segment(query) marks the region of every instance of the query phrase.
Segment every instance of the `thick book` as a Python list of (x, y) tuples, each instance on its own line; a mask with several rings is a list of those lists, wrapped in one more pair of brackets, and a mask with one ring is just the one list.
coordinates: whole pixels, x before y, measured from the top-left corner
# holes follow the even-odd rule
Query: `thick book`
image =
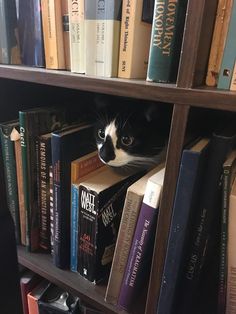
[(236, 309), (235, 300), (235, 280), (236, 258), (235, 244), (236, 230), (235, 226), (236, 212), (236, 180), (235, 178), (230, 192), (229, 203), (228, 229), (228, 233), (227, 254), (227, 274), (228, 272), (227, 281), (227, 289), (226, 308), (225, 313), (235, 313)]
[(175, 83), (177, 78), (182, 41), (186, 11), (188, 0), (182, 0), (172, 1), (164, 0), (155, 0), (152, 29), (147, 76), (147, 81), (151, 81), (163, 83)]
[(19, 123), (18, 119), (13, 121), (10, 121), (0, 124), (0, 133), (1, 145), (4, 167), (5, 182), (6, 188), (6, 192), (8, 208), (11, 214), (15, 226), (15, 230), (16, 240), (19, 245), (21, 243), (20, 224), (19, 206), (17, 181), (16, 164), (15, 153), (14, 142), (12, 138), (12, 134), (14, 133), (14, 129), (19, 128)]
[(0, 30), (1, 28), (0, 37), (0, 63), (7, 64), (21, 64), (20, 53), (18, 38), (18, 28), (17, 23), (16, 4), (15, 0), (0, 0)]
[(140, 295), (143, 286), (149, 275), (151, 263), (158, 215), (158, 211), (164, 179), (165, 169), (164, 167), (149, 178), (145, 190), (144, 196), (136, 226), (128, 259), (120, 290), (118, 302), (118, 306), (130, 312), (135, 304), (136, 300)]
[(147, 72), (149, 54), (151, 34), (152, 23), (154, 3), (154, 0), (150, 1), (142, 0), (124, 0), (122, 10), (121, 29), (119, 54), (118, 77), (123, 78), (146, 78)]
[(201, 306), (207, 299), (208, 312), (217, 313), (217, 305), (219, 278), (220, 246), (220, 233), (221, 201), (222, 197), (221, 188), (221, 177), (223, 164), (228, 154), (235, 145), (236, 137), (236, 128), (235, 123), (228, 123), (227, 127), (219, 129), (213, 133), (209, 148), (209, 155), (205, 173), (202, 182), (202, 187), (198, 201), (194, 223), (191, 229), (190, 238), (184, 263), (183, 273), (180, 281), (178, 285), (178, 295), (176, 296), (174, 308), (181, 313), (189, 313), (194, 306)]
[(19, 35), (19, 39), (21, 55), (21, 59), (23, 64), (28, 66), (43, 67), (45, 66), (45, 60), (43, 39), (43, 35), (41, 13), (41, 5), (40, 0), (17, 0), (17, 9), (19, 13), (18, 23)]
[(236, 55), (235, 49), (234, 48), (236, 45), (236, 39), (234, 33), (234, 31), (236, 27), (236, 3), (234, 0), (233, 2), (232, 9), (231, 11), (230, 18), (227, 35), (222, 61), (220, 69), (219, 77), (218, 81), (217, 88), (221, 89), (225, 89), (229, 90), (233, 72)]
[(188, 242), (188, 236), (191, 231), (196, 209), (197, 200), (200, 196), (199, 194), (202, 183), (203, 176), (205, 172), (209, 150), (209, 139), (205, 138), (201, 138), (195, 145), (188, 149), (184, 149), (182, 155), (175, 197), (172, 213), (172, 216), (166, 254), (158, 301), (157, 313), (167, 314), (174, 313), (173, 305), (177, 290), (177, 283), (182, 273), (183, 267), (184, 257), (186, 253), (186, 249)]
[(48, 286), (48, 284), (49, 284), (47, 280), (42, 280), (34, 289), (27, 294), (27, 298), (28, 304), (29, 314), (39, 314), (39, 309), (38, 302), (44, 292)]
[(70, 217), (71, 195), (71, 162), (76, 159), (94, 150), (94, 144), (93, 127), (90, 125), (77, 125), (61, 131), (53, 132), (51, 146), (52, 144), (52, 155), (53, 177), (53, 204), (54, 218), (53, 225), (54, 223), (53, 256), (53, 261), (56, 266), (60, 268), (70, 268)]
[(42, 17), (43, 33), (44, 44), (45, 54), (46, 68), (51, 69), (65, 69), (65, 60), (64, 45), (63, 34), (62, 13), (61, 0), (41, 0)]
[(213, 36), (211, 44), (210, 54), (209, 59), (207, 71), (206, 81), (206, 85), (211, 86), (216, 86), (217, 84), (222, 60), (225, 44), (231, 12), (233, 0), (219, 0), (218, 5), (215, 21)]
[(52, 134), (48, 133), (39, 136), (38, 141), (38, 151), (39, 157), (38, 155), (39, 164), (38, 171), (39, 193), (39, 247), (49, 252), (51, 248), (50, 229), (50, 171), (49, 169), (52, 164), (51, 144), (51, 140)]
[(62, 18), (63, 36), (64, 48), (65, 62), (65, 66), (67, 70), (70, 70), (71, 68), (70, 55), (70, 42), (69, 21), (69, 17), (68, 4), (68, 0), (61, 0), (61, 6)]
[(222, 191), (222, 200), (221, 231), (221, 242), (219, 274), (219, 280), (218, 303), (218, 314), (225, 312), (226, 306), (227, 282), (227, 253), (228, 237), (229, 215), (229, 203), (230, 193), (235, 176), (236, 172), (236, 150), (233, 150), (227, 157), (227, 158), (223, 165)]
[(87, 179), (80, 183), (79, 192), (79, 218), (78, 271), (83, 277), (94, 283), (106, 278), (109, 273), (112, 260), (122, 211), (124, 203), (125, 196), (127, 189), (134, 181), (138, 179), (138, 175), (128, 176), (128, 177), (117, 173), (108, 167), (106, 167), (96, 175), (92, 175)]
[(117, 305), (122, 280), (125, 270), (133, 237), (136, 225), (143, 199), (147, 182), (150, 177), (159, 170), (163, 167), (163, 165), (159, 165), (149, 172), (128, 188), (126, 196), (120, 224), (120, 226), (116, 243), (115, 250), (110, 273), (105, 295), (105, 301), (112, 304)]
[(24, 192), (26, 215), (27, 222), (26, 227), (26, 233), (27, 246), (30, 251), (38, 250), (39, 244), (39, 197), (38, 174), (38, 136), (62, 127), (65, 122), (65, 110), (49, 107), (41, 108), (37, 108), (21, 111), (19, 112), (20, 130), (22, 154)]
[(86, 55), (85, 46), (85, 0), (78, 0), (74, 1), (72, 0), (68, 0), (69, 23), (69, 29), (70, 49), (71, 71), (79, 73), (85, 73), (85, 56)]
[(70, 267), (71, 271), (77, 272), (78, 246), (78, 227), (79, 221), (78, 214), (79, 206), (78, 208), (79, 194), (79, 183), (90, 173), (94, 173), (95, 170), (100, 168), (105, 165), (99, 160), (98, 153), (99, 152), (95, 151), (71, 162), (71, 227), (71, 242), (70, 255), (71, 253), (70, 260)]
[(92, 75), (110, 77), (117, 77), (118, 71), (119, 46), (120, 38), (120, 28), (121, 20), (122, 0), (109, 0), (105, 1), (93, 0), (85, 0), (85, 31), (86, 35), (85, 40), (85, 49), (86, 53), (85, 68), (85, 73), (88, 75)]

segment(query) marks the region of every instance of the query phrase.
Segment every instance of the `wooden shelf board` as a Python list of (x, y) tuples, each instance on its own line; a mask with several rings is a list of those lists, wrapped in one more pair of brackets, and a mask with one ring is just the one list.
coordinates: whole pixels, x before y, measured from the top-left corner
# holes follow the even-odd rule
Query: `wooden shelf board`
[(86, 280), (79, 275), (68, 270), (62, 270), (54, 266), (52, 262), (52, 258), (50, 254), (38, 253), (30, 253), (26, 251), (25, 247), (18, 246), (17, 253), (18, 251), (18, 259), (19, 263), (55, 284), (62, 287), (68, 291), (78, 296), (83, 300), (89, 304), (99, 309), (108, 314), (112, 313), (120, 313), (124, 314), (128, 312), (119, 310), (115, 307), (109, 304), (104, 301), (105, 289), (105, 285), (95, 285)]
[(113, 78), (93, 77), (72, 73), (68, 71), (49, 70), (41, 68), (36, 68), (21, 66), (14, 66), (0, 65), (0, 78), (4, 78), (54, 86), (93, 92), (102, 93), (120, 96), (173, 103), (183, 105), (190, 105), (192, 106), (223, 110), (236, 111), (236, 92), (220, 90), (213, 88), (202, 87), (194, 88), (183, 88), (177, 87), (173, 84), (160, 84), (148, 82), (144, 80), (125, 79)]

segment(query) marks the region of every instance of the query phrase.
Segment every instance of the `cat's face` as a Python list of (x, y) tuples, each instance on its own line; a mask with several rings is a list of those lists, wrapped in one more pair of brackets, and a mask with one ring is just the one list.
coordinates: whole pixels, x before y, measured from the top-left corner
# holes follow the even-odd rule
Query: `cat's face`
[(167, 137), (166, 131), (160, 129), (157, 124), (157, 121), (149, 121), (142, 111), (126, 112), (119, 112), (121, 113), (106, 114), (98, 120), (95, 129), (95, 135), (99, 156), (102, 162), (110, 166), (115, 167), (133, 166), (141, 168), (146, 168), (152, 164), (158, 163), (158, 158), (165, 148), (166, 147)]

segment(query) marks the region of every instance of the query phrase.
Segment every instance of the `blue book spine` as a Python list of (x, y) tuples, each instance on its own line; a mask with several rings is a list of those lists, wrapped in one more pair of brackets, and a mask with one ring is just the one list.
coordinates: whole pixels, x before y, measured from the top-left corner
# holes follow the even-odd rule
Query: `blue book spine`
[(78, 211), (79, 201), (78, 203), (79, 197), (79, 189), (77, 185), (76, 184), (72, 184), (71, 191), (71, 197), (72, 201), (71, 206), (71, 252), (70, 267), (71, 271), (76, 272), (77, 272), (78, 258)]
[(217, 87), (221, 89), (230, 89), (230, 85), (234, 67), (236, 55), (236, 49), (235, 51), (236, 43), (236, 38), (235, 34), (236, 24), (236, 1), (234, 1), (231, 15), (230, 20), (227, 37), (221, 66), (220, 70), (219, 79)]

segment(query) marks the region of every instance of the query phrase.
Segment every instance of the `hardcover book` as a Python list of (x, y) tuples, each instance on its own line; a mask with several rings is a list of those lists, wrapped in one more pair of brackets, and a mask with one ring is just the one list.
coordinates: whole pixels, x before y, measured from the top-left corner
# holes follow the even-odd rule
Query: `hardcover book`
[(221, 248), (219, 274), (219, 281), (218, 304), (218, 314), (225, 312), (226, 308), (227, 283), (227, 259), (228, 261), (227, 255), (228, 237), (229, 215), (229, 203), (230, 193), (235, 176), (236, 172), (236, 150), (233, 150), (227, 157), (227, 158), (223, 165), (222, 191), (222, 198), (221, 233)]
[(132, 307), (134, 306), (136, 298), (138, 298), (143, 286), (149, 275), (151, 263), (156, 228), (158, 213), (158, 209), (160, 201), (164, 179), (165, 169), (164, 167), (149, 178), (145, 190), (144, 196), (136, 226), (128, 259), (122, 282), (118, 302), (118, 306), (128, 311), (132, 311)]
[(62, 21), (63, 33), (64, 48), (65, 62), (66, 69), (69, 70), (71, 69), (70, 54), (70, 41), (69, 34), (70, 36), (69, 27), (69, 17), (68, 4), (68, 0), (61, 0)]
[(177, 283), (183, 272), (184, 254), (185, 256), (189, 236), (195, 215), (198, 200), (200, 196), (199, 194), (203, 179), (204, 174), (206, 170), (209, 148), (209, 139), (203, 138), (198, 141), (193, 147), (183, 150), (180, 167), (174, 203), (172, 212), (172, 216), (165, 260), (163, 273), (161, 283), (160, 294), (158, 300), (157, 313), (161, 313), (170, 314), (174, 312), (174, 299), (177, 293)]
[[(221, 177), (223, 164), (228, 154), (235, 145), (236, 137), (236, 128), (235, 123), (228, 122), (228, 126), (214, 132), (210, 142), (208, 159), (206, 169), (202, 183), (202, 187), (194, 221), (194, 224), (191, 229), (191, 233), (184, 264), (183, 274), (178, 285), (178, 291), (181, 291), (176, 298), (176, 303), (174, 308), (181, 313), (189, 313), (193, 306), (200, 306), (205, 297), (208, 301), (208, 312), (217, 313), (217, 305), (219, 278), (220, 246), (220, 228), (221, 206), (222, 195), (221, 190)], [(204, 279), (209, 276), (207, 281)], [(207, 291), (211, 296), (207, 295)]]
[(226, 309), (225, 313), (234, 313), (235, 311), (235, 275), (236, 259), (235, 244), (236, 230), (235, 226), (236, 212), (236, 181), (234, 178), (234, 180), (231, 191), (230, 190), (229, 207), (228, 233), (227, 256), (227, 274), (228, 272), (227, 281), (227, 290)]
[(24, 193), (26, 213), (27, 223), (26, 225), (27, 229), (27, 246), (30, 251), (35, 251), (39, 246), (39, 197), (38, 174), (38, 136), (62, 127), (65, 122), (65, 112), (59, 109), (50, 107), (46, 107), (44, 108), (35, 108), (19, 112), (20, 130), (22, 154), (23, 173)]
[(71, 271), (77, 272), (78, 266), (77, 267), (78, 251), (78, 231), (79, 217), (78, 213), (79, 209), (78, 205), (79, 197), (79, 183), (84, 180), (86, 175), (90, 173), (94, 173), (96, 169), (100, 168), (105, 165), (99, 159), (97, 151), (96, 151), (82, 157), (72, 161), (71, 166), (71, 248), (70, 267)]
[(232, 8), (233, 0), (219, 0), (218, 5), (214, 29), (209, 59), (207, 73), (206, 81), (206, 85), (211, 86), (215, 86), (217, 85), (220, 69), (221, 64), (224, 51), (225, 43), (227, 35), (228, 27)]
[(38, 302), (44, 292), (48, 286), (48, 284), (49, 284), (47, 280), (42, 280), (34, 289), (27, 294), (27, 298), (28, 304), (29, 314), (39, 314), (39, 309)]
[(19, 15), (18, 21), (19, 33), (19, 37), (21, 56), (22, 63), (25, 65), (39, 67), (44, 67), (45, 65), (44, 47), (43, 42), (43, 36), (41, 14), (41, 5), (40, 0), (19, 0), (15, 3), (17, 3)]
[(224, 89), (230, 89), (230, 85), (232, 77), (234, 66), (236, 55), (234, 47), (236, 46), (236, 39), (234, 35), (234, 31), (236, 27), (236, 3), (234, 0), (233, 2), (232, 9), (231, 11), (229, 24), (228, 29), (225, 46), (224, 48), (224, 52), (220, 69), (219, 78), (217, 86), (217, 88)]
[(94, 143), (93, 128), (91, 124), (83, 125), (79, 124), (60, 131), (53, 132), (51, 146), (52, 144), (52, 155), (53, 177), (53, 209), (54, 215), (53, 220), (54, 237), (53, 242), (53, 261), (56, 266), (60, 268), (70, 268), (70, 217), (71, 195), (71, 162), (80, 157), (89, 153), (94, 150)]
[(96, 175), (91, 175), (88, 179), (80, 183), (79, 192), (79, 225), (78, 264), (78, 271), (83, 277), (94, 283), (96, 283), (107, 276), (111, 265), (122, 211), (126, 192), (129, 185), (139, 178), (137, 174), (130, 177), (124, 176), (117, 173), (111, 169), (106, 167)]
[(44, 43), (45, 54), (46, 68), (51, 69), (65, 69), (65, 60), (64, 47), (63, 32), (62, 15), (61, 0), (41, 0), (42, 14), (43, 35)]
[(120, 224), (120, 226), (116, 243), (115, 250), (110, 273), (105, 296), (105, 301), (112, 304), (117, 305), (122, 280), (125, 270), (133, 237), (139, 213), (143, 199), (144, 194), (147, 182), (150, 177), (159, 170), (163, 168), (163, 165), (159, 165), (149, 172), (144, 176), (134, 183), (128, 188), (126, 196)]
[(123, 78), (146, 78), (149, 54), (150, 43), (152, 23), (154, 3), (154, 0), (124, 0), (122, 10), (121, 28), (120, 41), (119, 56), (118, 77)]
[(150, 48), (147, 77), (147, 81), (151, 81), (163, 83), (175, 83), (177, 78), (179, 61), (181, 49), (187, 2), (187, 0), (178, 0), (174, 1), (162, 0), (155, 0), (153, 21), (152, 28)]
[(0, 134), (2, 153), (3, 158), (5, 179), (7, 200), (8, 208), (11, 214), (15, 226), (15, 230), (16, 240), (19, 245), (21, 243), (20, 224), (19, 204), (18, 197), (17, 178), (15, 153), (14, 142), (12, 138), (12, 134), (14, 133), (14, 129), (19, 128), (19, 123), (18, 119), (13, 121), (9, 121), (1, 124), (0, 127)]
[(0, 0), (0, 30), (1, 28), (0, 37), (0, 63), (7, 64), (21, 64), (20, 53), (18, 38), (18, 29), (17, 22), (16, 5), (15, 0)]
[(88, 75), (92, 75), (110, 77), (117, 77), (118, 71), (119, 45), (120, 39), (120, 27), (122, 4), (122, 0), (111, 0), (103, 1), (85, 0), (85, 48), (86, 54), (85, 73)]
[(72, 72), (85, 73), (85, 53), (86, 55), (85, 46), (85, 7), (84, 0), (75, 0), (77, 1), (68, 0), (69, 23), (69, 30), (70, 48), (71, 70)]

